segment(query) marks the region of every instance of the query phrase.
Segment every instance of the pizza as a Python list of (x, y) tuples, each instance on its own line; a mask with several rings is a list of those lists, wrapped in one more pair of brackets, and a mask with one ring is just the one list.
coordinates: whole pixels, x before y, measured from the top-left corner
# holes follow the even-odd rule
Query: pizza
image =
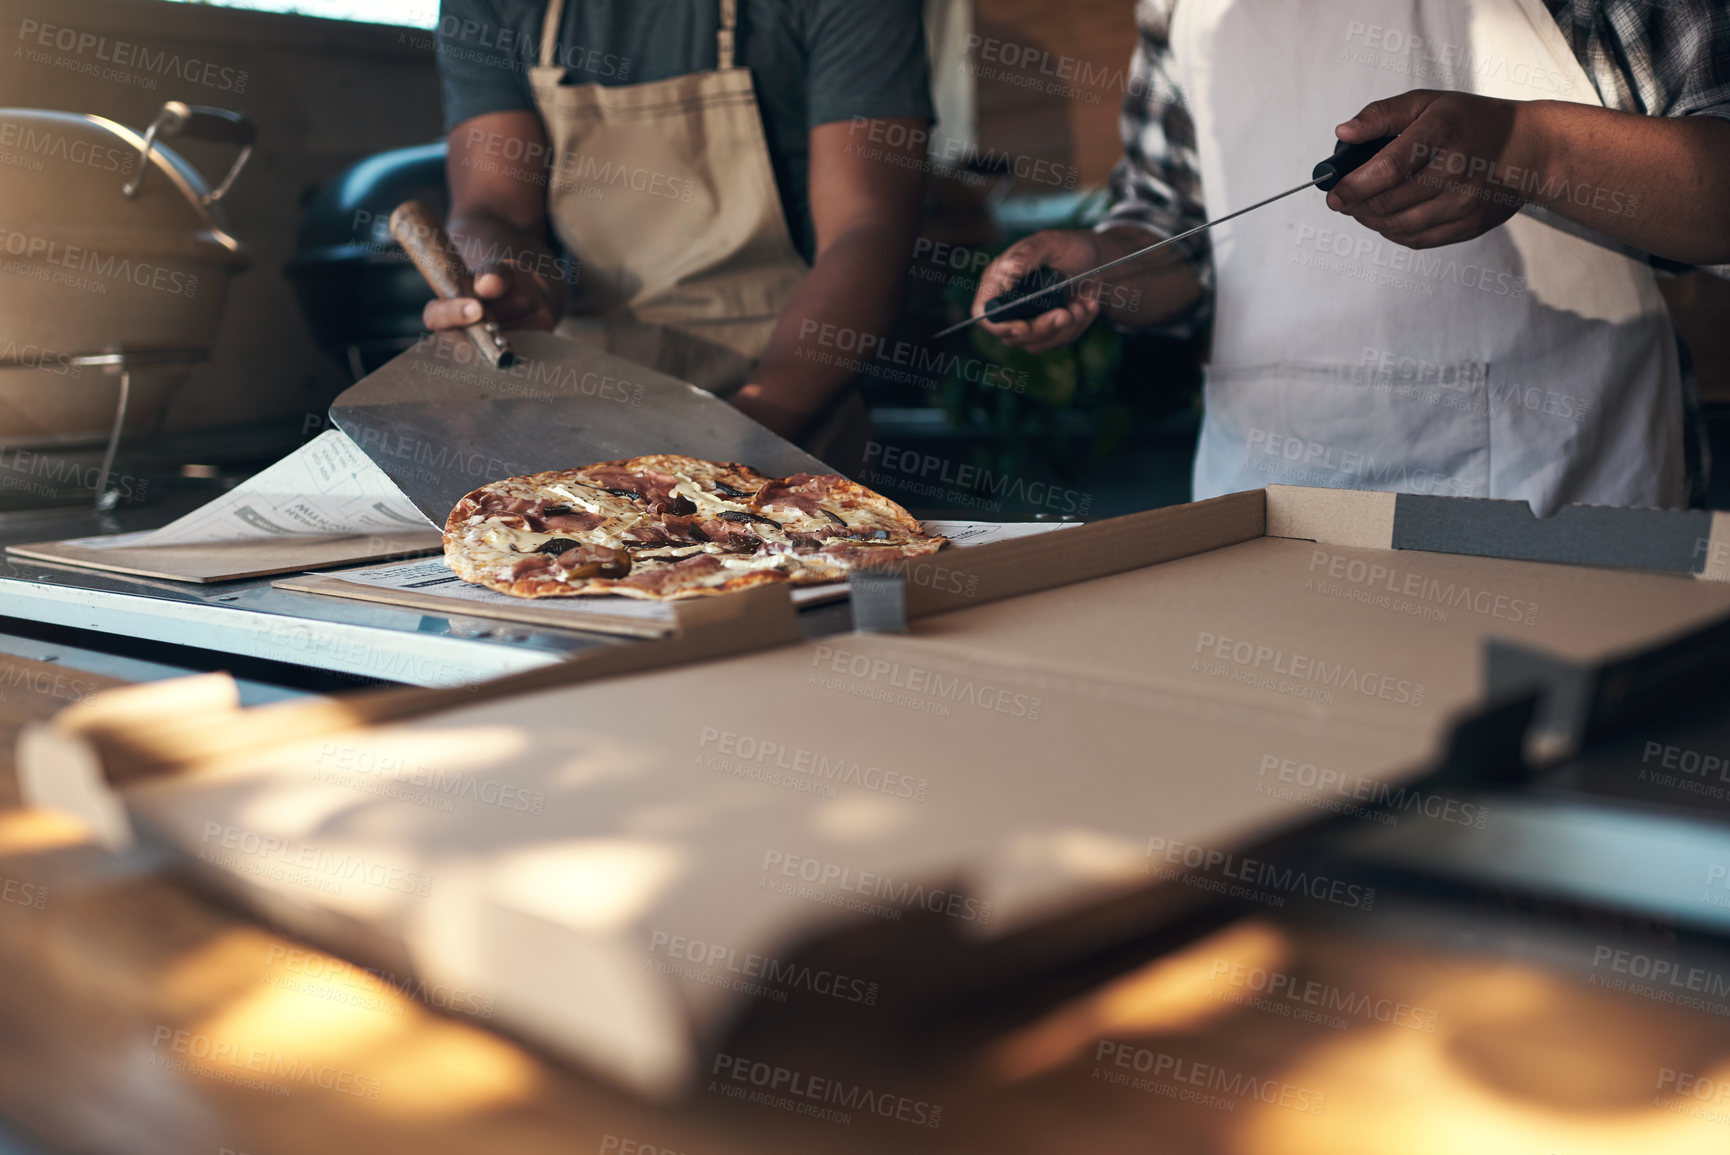
[(672, 600), (714, 595), (771, 583), (814, 584), (844, 579), (851, 570), (872, 562), (917, 557), (941, 549), (946, 539), (928, 532), (898, 504), (842, 476), (801, 473), (774, 479), (743, 465), (660, 454), (505, 479), (479, 487), (456, 503), (442, 534), (447, 566), (465, 581), (523, 598), (613, 594), (643, 599)]

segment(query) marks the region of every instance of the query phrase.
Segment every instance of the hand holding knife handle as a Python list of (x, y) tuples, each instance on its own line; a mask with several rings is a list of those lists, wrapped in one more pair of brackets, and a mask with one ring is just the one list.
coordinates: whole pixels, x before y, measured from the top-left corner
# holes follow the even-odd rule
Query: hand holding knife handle
[(1034, 319), (1051, 310), (1061, 308), (1069, 302), (1068, 291), (1052, 288), (1064, 281), (1063, 274), (1047, 265), (1040, 265), (1021, 276), (1010, 289), (988, 301), (986, 311), (997, 322)]
[[(475, 297), (473, 277), (438, 218), (422, 202), (410, 201), (401, 205), (391, 214), (390, 227), (394, 236), (438, 297), (445, 299)], [(515, 364), (516, 357), (491, 312), (483, 303), (481, 320), (467, 326), (465, 330), (482, 356), (493, 368), (508, 368)]]
[(1331, 157), (1315, 165), (1310, 181), (1256, 203), (1205, 223), (1068, 278), (1048, 266), (1040, 266), (1023, 275), (1009, 291), (990, 300), (983, 311), (933, 335), (940, 338), (985, 320), (1000, 322), (1031, 319), (1068, 303), (1070, 286), (1198, 234), (1284, 198), (1315, 186), (1327, 191), (1395, 141), (1395, 137), (1384, 137), (1354, 145), (1338, 142)]
[(1395, 141), (1396, 137), (1382, 137), (1354, 145), (1341, 141), (1336, 144), (1333, 156), (1318, 163), (1311, 172), (1317, 187), (1325, 192), (1330, 191), (1346, 177), (1370, 160)]

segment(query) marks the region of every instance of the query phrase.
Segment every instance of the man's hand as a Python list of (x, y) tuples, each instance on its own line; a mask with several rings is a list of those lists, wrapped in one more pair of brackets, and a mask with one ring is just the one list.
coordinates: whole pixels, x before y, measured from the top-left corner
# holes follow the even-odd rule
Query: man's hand
[(1506, 182), (1508, 170), (1530, 171), (1541, 166), (1541, 159), (1526, 154), (1533, 134), (1521, 132), (1524, 103), (1462, 93), (1417, 90), (1371, 104), (1336, 129), (1338, 139), (1353, 144), (1393, 135), (1400, 138), (1337, 185), (1328, 195), (1327, 206), (1350, 216), (1387, 239), (1415, 250), (1469, 241), (1505, 223), (1524, 203), (1517, 186)]
[[(1103, 263), (1098, 235), (1092, 231), (1047, 230), (1032, 235), (1011, 246), (984, 270), (972, 306), (972, 316), (983, 315), (988, 301), (1010, 290), (1021, 276), (1043, 264), (1070, 278)], [(1070, 303), (1032, 319), (1001, 322), (988, 320), (981, 323), (987, 331), (1011, 347), (1038, 354), (1072, 343), (1087, 330), (1099, 313), (1099, 292), (1073, 292), (1088, 285), (1072, 286)]]
[(505, 329), (553, 329), (562, 313), (562, 294), (553, 286), (534, 273), (510, 263), (498, 263), (483, 269), (475, 278), (476, 298), (458, 298), (430, 301), (423, 310), (423, 325), (431, 331), (461, 328), (480, 320), (483, 301), (489, 304), (500, 326)]

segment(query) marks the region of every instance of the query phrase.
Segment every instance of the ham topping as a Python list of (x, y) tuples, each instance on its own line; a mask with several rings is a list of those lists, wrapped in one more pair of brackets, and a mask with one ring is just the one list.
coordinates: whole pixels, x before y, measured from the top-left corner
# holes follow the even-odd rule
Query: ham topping
[(678, 483), (677, 479), (668, 474), (658, 472), (632, 473), (618, 467), (590, 468), (584, 472), (592, 484), (610, 490), (632, 492), (640, 495), (642, 500), (653, 506), (656, 502), (668, 503), (672, 500), (673, 490)]
[(723, 569), (721, 561), (713, 555), (704, 554), (680, 561), (673, 565), (635, 572), (621, 583), (648, 591), (660, 593), (682, 584), (692, 578), (709, 575)]
[(830, 495), (831, 483), (837, 479), (832, 476), (801, 473), (773, 481), (759, 491), (752, 504), (761, 509), (776, 507), (790, 508), (809, 515), (818, 516), (817, 509)]
[(532, 514), (524, 515), (529, 527), (537, 532), (548, 533), (558, 532), (569, 533), (592, 530), (609, 519), (604, 514), (585, 511), (564, 511), (564, 507), (551, 507), (561, 512), (546, 511), (539, 516)]
[(718, 518), (712, 518), (696, 522), (697, 527), (709, 540), (719, 543), (729, 552), (756, 552), (764, 542), (753, 532), (749, 522), (742, 523)]

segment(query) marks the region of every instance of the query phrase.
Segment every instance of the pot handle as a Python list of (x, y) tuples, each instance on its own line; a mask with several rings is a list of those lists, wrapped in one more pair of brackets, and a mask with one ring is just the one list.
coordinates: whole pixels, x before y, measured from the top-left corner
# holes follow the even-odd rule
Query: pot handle
[(220, 185), (202, 198), (201, 203), (207, 206), (221, 200), (228, 192), (250, 157), (256, 138), (256, 124), (244, 113), (208, 106), (196, 106), (177, 101), (166, 102), (145, 133), (139, 160), (139, 171), (121, 190), (128, 200), (136, 196), (148, 166), (148, 161), (157, 139), (180, 137), (235, 145), (240, 149), (236, 159)]

